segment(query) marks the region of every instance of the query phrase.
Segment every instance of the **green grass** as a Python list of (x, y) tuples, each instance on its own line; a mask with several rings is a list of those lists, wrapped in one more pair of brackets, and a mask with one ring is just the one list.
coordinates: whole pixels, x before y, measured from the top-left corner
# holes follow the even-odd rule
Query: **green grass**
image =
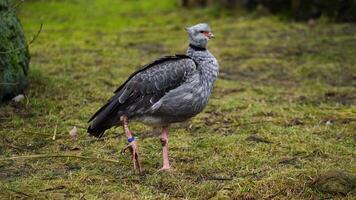
[[(18, 198), (131, 199), (230, 199), (260, 199), (264, 198), (291, 199), (354, 198), (354, 193), (346, 196), (323, 193), (310, 186), (313, 181), (321, 172), (333, 169), (340, 169), (355, 174), (356, 92), (356, 27), (351, 24), (335, 24), (319, 20), (315, 25), (284, 21), (272, 16), (257, 18), (252, 15), (245, 16), (225, 14), (218, 8), (187, 10), (179, 9), (179, 1), (111, 1), (107, 0), (97, 1), (72, 0), (68, 1), (27, 1), (20, 6), (19, 14), (28, 40), (37, 32), (40, 22), (44, 23), (42, 32), (30, 49), (32, 55), (30, 80), (31, 84), (26, 92), (26, 100), (18, 104), (9, 102), (0, 107), (0, 158), (38, 154), (59, 155), (68, 154), (117, 160), (120, 164), (77, 158), (59, 158), (23, 159), (0, 161), (0, 199)], [(131, 169), (131, 161), (128, 154), (120, 155), (126, 140), (121, 128), (113, 129), (107, 132), (105, 141), (92, 141), (86, 133), (87, 119), (111, 96), (113, 91), (138, 67), (160, 56), (184, 52), (187, 45), (187, 37), (183, 27), (203, 21), (210, 23), (217, 38), (209, 43), (209, 49), (218, 59), (221, 67), (219, 78), (208, 106), (202, 113), (187, 123), (173, 126), (170, 130), (170, 153), (173, 171), (169, 173), (158, 172), (161, 162), (161, 146), (158, 138), (149, 127), (138, 124), (130, 125), (137, 137), (145, 175), (135, 175)], [(246, 140), (252, 133), (268, 139), (271, 143), (260, 143)], [(68, 135), (73, 126), (78, 126), (78, 137), (75, 141)], [(221, 177), (228, 180), (211, 180)], [(51, 139), (56, 131), (56, 140)]]

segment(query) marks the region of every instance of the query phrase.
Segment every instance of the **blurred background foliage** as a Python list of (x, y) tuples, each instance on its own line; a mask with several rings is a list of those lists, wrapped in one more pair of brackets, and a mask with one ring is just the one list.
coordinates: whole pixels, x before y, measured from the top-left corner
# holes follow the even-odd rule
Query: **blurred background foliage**
[(278, 13), (297, 20), (306, 20), (311, 19), (318, 18), (324, 15), (327, 16), (336, 21), (352, 22), (356, 22), (356, 0), (182, 0), (182, 5), (185, 7), (204, 7), (212, 5), (219, 5), (229, 9), (232, 9), (238, 7), (242, 7), (251, 10), (262, 9), (266, 9), (272, 13)]

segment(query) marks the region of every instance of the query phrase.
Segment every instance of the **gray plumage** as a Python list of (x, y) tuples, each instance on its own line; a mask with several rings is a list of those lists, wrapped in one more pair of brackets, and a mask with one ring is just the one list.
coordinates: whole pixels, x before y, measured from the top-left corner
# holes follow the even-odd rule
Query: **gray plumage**
[(180, 122), (184, 121), (194, 116), (203, 110), (206, 105), (211, 94), (213, 85), (218, 75), (218, 63), (214, 56), (206, 49), (208, 37), (200, 37), (211, 29), (207, 24), (199, 24), (188, 28), (190, 46), (188, 48), (186, 55), (167, 56), (159, 59), (145, 66), (140, 70), (132, 74), (127, 81), (116, 90), (114, 95), (102, 108), (97, 111), (89, 121), (92, 121), (87, 131), (92, 135), (99, 137), (108, 129), (112, 127), (120, 124), (120, 117), (124, 115), (128, 117), (128, 119), (141, 122), (149, 125), (160, 126), (165, 126), (171, 123)]

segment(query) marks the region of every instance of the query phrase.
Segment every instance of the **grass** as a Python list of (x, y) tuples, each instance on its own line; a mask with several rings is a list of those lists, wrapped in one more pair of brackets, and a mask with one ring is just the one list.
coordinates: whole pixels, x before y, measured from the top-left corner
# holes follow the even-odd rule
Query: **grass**
[[(342, 199), (353, 199), (354, 192), (346, 195), (324, 193), (312, 187), (313, 180), (324, 171), (339, 169), (355, 175), (356, 91), (356, 27), (351, 24), (336, 24), (321, 20), (313, 24), (284, 21), (273, 16), (257, 17), (249, 15), (223, 14), (221, 9), (215, 8), (188, 10), (178, 8), (178, 2), (165, 0), (159, 1), (101, 1), (68, 0), (62, 1), (25, 1), (18, 12), (28, 40), (37, 32), (40, 22), (44, 22), (43, 31), (30, 49), (32, 57), (30, 79), (31, 84), (26, 92), (26, 100), (17, 104), (9, 102), (0, 107), (0, 180), (0, 198), (57, 199), (69, 198), (80, 199), (246, 199), (321, 199), (325, 198)], [(187, 45), (187, 37), (183, 27), (203, 21), (210, 23), (217, 38), (210, 42), (209, 49), (218, 58), (220, 65), (220, 74), (207, 108), (199, 115), (186, 123), (173, 126), (170, 130), (170, 152), (173, 171), (169, 173), (158, 172), (161, 162), (161, 146), (158, 138), (149, 127), (138, 124), (130, 125), (138, 140), (145, 175), (135, 175), (131, 169), (131, 161), (128, 154), (120, 155), (126, 140), (120, 128), (108, 130), (106, 140), (98, 141), (90, 139), (86, 132), (88, 118), (111, 96), (113, 91), (138, 67), (160, 56), (184, 52)], [(63, 157), (25, 158), (10, 160), (2, 159), (18, 156), (38, 155), (73, 155), (79, 157)], [(269, 143), (246, 140), (253, 133), (269, 141)], [(68, 133), (74, 126), (78, 127), (78, 139), (72, 139)], [(106, 162), (101, 159), (114, 160), (118, 162)], [(56, 140), (51, 139), (56, 133)]]

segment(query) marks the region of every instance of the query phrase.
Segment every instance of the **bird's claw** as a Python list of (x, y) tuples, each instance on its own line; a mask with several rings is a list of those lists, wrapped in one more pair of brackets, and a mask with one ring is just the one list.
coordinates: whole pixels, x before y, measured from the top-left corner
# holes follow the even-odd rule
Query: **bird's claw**
[(128, 148), (129, 149), (131, 146), (131, 144), (128, 145), (121, 150), (120, 153), (120, 154), (124, 155), (124, 154)]
[(132, 142), (124, 148), (121, 150), (121, 154), (124, 154), (128, 148), (129, 150), (130, 148), (131, 156), (133, 163), (134, 171), (138, 170), (139, 173), (143, 172), (141, 170), (141, 166), (139, 161), (139, 157), (137, 147), (136, 141), (134, 141)]

